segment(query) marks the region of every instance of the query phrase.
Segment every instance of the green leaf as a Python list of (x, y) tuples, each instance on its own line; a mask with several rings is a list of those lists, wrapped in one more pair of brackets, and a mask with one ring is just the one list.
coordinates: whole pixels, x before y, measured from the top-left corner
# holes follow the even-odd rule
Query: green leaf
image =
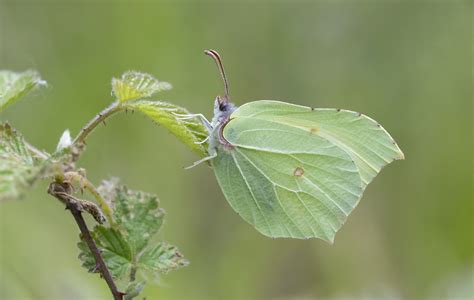
[(144, 251), (140, 257), (138, 262), (140, 267), (147, 270), (154, 272), (160, 272), (165, 273), (172, 270), (182, 267), (187, 266), (189, 263), (181, 254), (175, 246), (164, 243), (160, 243), (153, 248), (148, 248)]
[[(105, 262), (114, 278), (118, 280), (135, 277), (136, 273), (144, 275), (148, 278), (188, 265), (188, 261), (183, 257), (176, 247), (163, 242), (154, 242), (157, 235), (163, 223), (164, 212), (160, 207), (156, 196), (149, 194), (130, 190), (123, 186), (118, 185), (117, 179), (104, 181), (98, 190), (102, 192), (103, 197), (111, 202), (114, 212), (114, 217), (116, 224), (113, 228), (97, 225), (92, 232), (93, 237), (102, 253)], [(82, 261), (84, 267), (91, 271), (96, 271), (95, 260), (84, 241), (80, 241), (78, 246), (81, 251), (79, 257)]]
[(27, 94), (34, 88), (38, 86), (44, 85), (47, 83), (43, 80), (42, 80), (38, 72), (32, 70), (28, 70), (24, 72), (14, 72), (6, 70), (0, 70), (0, 112), (23, 96)]
[(202, 141), (208, 136), (208, 132), (200, 120), (196, 118), (187, 119), (185, 120), (181, 119), (176, 115), (188, 115), (190, 112), (183, 108), (166, 102), (156, 101), (148, 101), (145, 100), (128, 103), (124, 103), (125, 108), (133, 110), (137, 110), (143, 113), (149, 117), (155, 122), (163, 126), (194, 151), (204, 158), (207, 152), (205, 144), (195, 144), (198, 142)]
[(115, 213), (114, 215), (117, 224), (121, 226), (134, 254), (140, 253), (150, 240), (160, 229), (164, 219), (164, 210), (158, 207), (159, 203), (157, 198), (155, 195), (129, 190), (123, 186), (116, 189)]
[(35, 182), (43, 175), (50, 162), (33, 155), (29, 150), (27, 145), (22, 136), (18, 133), (6, 122), (0, 125), (0, 201), (10, 199), (21, 198), (25, 189), (32, 187)]
[(170, 83), (159, 81), (149, 74), (132, 71), (124, 73), (120, 79), (114, 78), (112, 80), (112, 91), (115, 97), (121, 102), (123, 102), (140, 99), (149, 97), (158, 92), (171, 89), (172, 87)]

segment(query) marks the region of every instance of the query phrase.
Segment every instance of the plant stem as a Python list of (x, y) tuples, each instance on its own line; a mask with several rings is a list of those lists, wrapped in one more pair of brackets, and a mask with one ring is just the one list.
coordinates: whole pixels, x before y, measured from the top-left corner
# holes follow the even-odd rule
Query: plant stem
[(87, 225), (83, 217), (81, 211), (73, 197), (69, 193), (71, 187), (66, 183), (62, 183), (52, 182), (47, 192), (66, 204), (66, 208), (69, 209), (75, 220), (81, 232), (81, 236), (87, 245), (94, 257), (96, 262), (97, 268), (107, 284), (113, 296), (114, 300), (123, 300), (124, 293), (118, 291), (117, 287), (102, 257), (101, 252), (98, 248), (88, 229)]
[(26, 146), (30, 152), (39, 157), (45, 160), (50, 158), (50, 156), (44, 152), (38, 149), (30, 144), (26, 142), (25, 141)]
[(123, 294), (118, 290), (116, 285), (102, 257), (101, 253), (91, 235), (88, 229), (84, 219), (81, 212), (73, 205), (69, 205), (68, 207), (74, 217), (77, 224), (82, 234), (82, 238), (85, 240), (95, 259), (101, 274), (104, 279), (108, 285), (111, 292), (115, 300), (123, 300)]
[(73, 145), (83, 144), (85, 140), (85, 139), (95, 128), (96, 127), (107, 118), (116, 112), (120, 111), (121, 107), (120, 102), (116, 101), (99, 113), (83, 127), (77, 137), (73, 140)]
[(116, 226), (115, 222), (113, 218), (113, 213), (112, 209), (96, 188), (86, 177), (78, 172), (68, 172), (64, 175), (68, 180), (75, 181), (82, 187), (80, 188), (85, 188), (95, 199), (99, 205), (100, 208), (106, 217), (108, 222), (112, 228)]
[(137, 269), (135, 265), (133, 265), (130, 272), (130, 282), (134, 282), (136, 279), (136, 275)]
[(114, 227), (115, 223), (113, 217), (113, 213), (112, 209), (105, 200), (99, 193), (93, 184), (86, 178), (83, 179), (85, 179), (84, 183), (84, 187), (91, 193), (96, 200), (98, 202), (99, 206), (105, 215), (110, 226)]

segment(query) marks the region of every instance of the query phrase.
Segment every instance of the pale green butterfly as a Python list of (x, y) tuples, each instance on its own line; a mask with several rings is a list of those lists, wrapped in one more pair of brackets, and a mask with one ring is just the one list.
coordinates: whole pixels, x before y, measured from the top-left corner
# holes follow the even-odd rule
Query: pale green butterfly
[(404, 155), (391, 136), (374, 120), (360, 113), (339, 109), (316, 109), (273, 100), (261, 100), (247, 103), (238, 108), (230, 102), (227, 80), (219, 54), (212, 49), (204, 52), (215, 60), (224, 83), (225, 95), (216, 97), (213, 118), (210, 122), (201, 114), (179, 116), (185, 118), (200, 117), (209, 132), (208, 141), (208, 157), (194, 163), (191, 167), (205, 161), (210, 161), (220, 186), (228, 202), (239, 215), (263, 234), (270, 237), (319, 238), (332, 243), (335, 235), (359, 201), (365, 188), (384, 166), (395, 160), (404, 159)]

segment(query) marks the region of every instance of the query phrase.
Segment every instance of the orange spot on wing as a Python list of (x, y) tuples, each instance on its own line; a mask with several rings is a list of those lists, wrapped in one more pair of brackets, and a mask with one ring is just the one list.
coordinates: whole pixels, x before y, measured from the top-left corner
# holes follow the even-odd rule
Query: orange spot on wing
[(319, 129), (320, 128), (314, 127), (310, 128), (309, 130), (311, 134), (315, 134), (318, 133)]
[(304, 171), (301, 167), (297, 167), (294, 171), (293, 174), (294, 176), (299, 177), (303, 176), (304, 172)]

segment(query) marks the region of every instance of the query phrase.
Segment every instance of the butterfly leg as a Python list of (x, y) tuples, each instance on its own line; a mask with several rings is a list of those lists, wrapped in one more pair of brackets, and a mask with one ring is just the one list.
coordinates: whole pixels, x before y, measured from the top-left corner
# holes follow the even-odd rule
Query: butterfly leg
[(204, 140), (197, 142), (194, 143), (196, 144), (203, 144), (209, 140), (210, 136), (211, 135), (207, 136)]
[(206, 161), (208, 161), (216, 157), (217, 157), (217, 152), (216, 152), (211, 155), (195, 162), (192, 165), (185, 168), (186, 170), (189, 169), (190, 169)]
[(210, 131), (211, 133), (213, 128), (211, 124), (203, 114), (178, 114), (173, 112), (172, 114), (176, 116), (178, 120), (185, 120), (194, 118), (198, 118), (201, 119), (202, 122), (210, 134)]

